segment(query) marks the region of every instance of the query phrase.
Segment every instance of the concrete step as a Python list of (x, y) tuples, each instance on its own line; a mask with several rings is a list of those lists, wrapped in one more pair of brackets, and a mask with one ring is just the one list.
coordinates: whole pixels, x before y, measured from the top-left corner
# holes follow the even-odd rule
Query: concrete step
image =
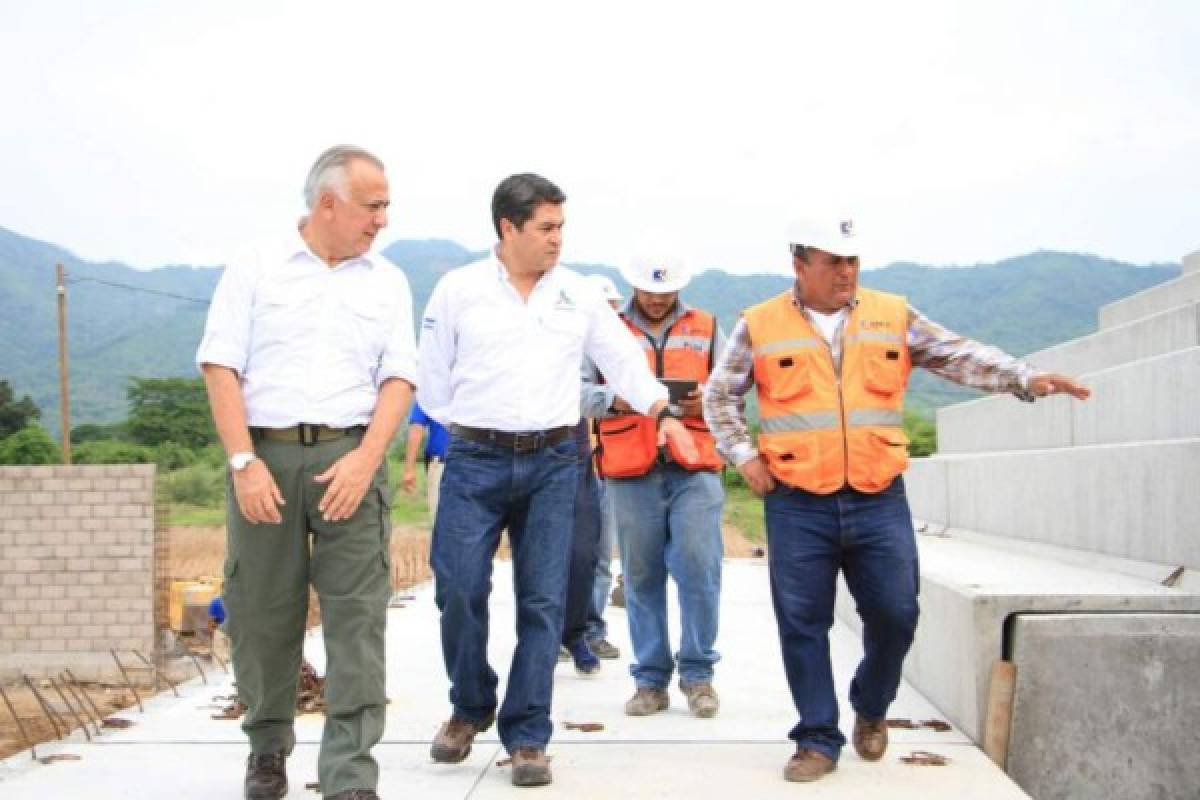
[(1200, 302), (1193, 302), (1118, 326), (1105, 329), (1028, 355), (1023, 358), (1042, 370), (1072, 375), (1082, 375), (1160, 355), (1200, 344)]
[(1094, 391), (1090, 400), (1080, 402), (1065, 396), (1050, 397), (1031, 404), (1016, 402), (1011, 396), (994, 396), (946, 407), (937, 411), (938, 451), (944, 454), (1034, 449), (1200, 437), (1200, 413), (1196, 413), (1196, 398), (1200, 396), (1200, 345), (1079, 377)]
[[(983, 740), (988, 687), (992, 665), (1012, 650), (1013, 640), (1005, 632), (1010, 618), (1025, 613), (1103, 613), (1107, 618), (1138, 612), (1160, 615), (1162, 624), (1153, 637), (1126, 640), (1138, 652), (1173, 649), (1177, 618), (1193, 632), (1195, 613), (1200, 611), (1200, 594), (1160, 585), (1166, 570), (1148, 565), (1131, 565), (1122, 572), (1111, 571), (1106, 560), (1049, 547), (952, 530), (936, 535), (918, 535), (921, 570), (921, 620), (904, 670), (905, 678), (976, 742)], [(1111, 707), (1126, 708), (1127, 696), (1113, 686), (1116, 676), (1124, 673), (1125, 662), (1087, 662), (1063, 666), (1060, 678), (1073, 681), (1075, 695), (1090, 698), (1072, 709), (1057, 725), (1089, 732), (1095, 757), (1178, 758), (1191, 762), (1190, 722), (1131, 743), (1126, 732), (1083, 721), (1108, 717)], [(1034, 796), (1139, 797), (1143, 794), (1107, 793), (1093, 771), (1063, 766), (1075, 792), (1066, 796), (1040, 793), (1039, 756), (1045, 737), (1053, 737), (1058, 729), (1044, 726), (1031, 731), (1026, 723), (1027, 735), (1011, 737), (1009, 764), (1029, 764), (1022, 787)], [(1172, 679), (1168, 692), (1172, 703), (1194, 709), (1200, 698), (1200, 683)], [(838, 618), (856, 631), (862, 627), (843, 582), (837, 605)], [(1017, 708), (1028, 714), (1039, 694), (1018, 682)], [(1045, 663), (1026, 657), (1017, 674), (1035, 667), (1045, 672)], [(1171, 659), (1159, 659), (1149, 666), (1152, 671)], [(1198, 643), (1193, 637), (1186, 642), (1193, 649)], [(1166, 796), (1185, 796), (1168, 790)], [(1140, 569), (1147, 577), (1133, 576)]]
[(1105, 329), (1128, 323), (1166, 310), (1200, 300), (1200, 272), (1185, 272), (1178, 278), (1155, 286), (1100, 308), (1098, 314), (1099, 328)]
[(1171, 440), (1082, 446), (1070, 448), (941, 455), (913, 461), (905, 477), (914, 516), (951, 527), (1168, 565), (1200, 569), (1200, 539), (1195, 532), (1200, 509), (1200, 437)]

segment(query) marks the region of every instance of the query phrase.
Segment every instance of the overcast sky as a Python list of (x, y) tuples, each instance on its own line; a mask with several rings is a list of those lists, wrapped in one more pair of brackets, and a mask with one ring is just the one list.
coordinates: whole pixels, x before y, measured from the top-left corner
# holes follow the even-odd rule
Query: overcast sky
[(479, 2), (80, 2), (0, 0), (0, 114), (0, 226), (65, 246), (86, 258), (119, 260), (142, 267), (173, 263), (219, 263), (242, 241), (284, 229), (300, 214), (302, 179), (316, 153), (334, 142), (361, 143), (386, 160), (394, 211), (381, 239), (445, 237), (479, 249), (493, 242), (488, 203), (496, 182), (513, 171), (540, 171), (568, 192), (565, 260), (619, 263), (644, 236), (674, 241), (694, 265), (745, 272), (787, 270), (783, 226), (793, 216), (853, 213), (869, 248), (869, 267), (900, 260), (969, 265), (1047, 248), (1081, 251), (1134, 262), (1175, 261), (1200, 245), (1200, 2), (928, 2), (831, 3)]

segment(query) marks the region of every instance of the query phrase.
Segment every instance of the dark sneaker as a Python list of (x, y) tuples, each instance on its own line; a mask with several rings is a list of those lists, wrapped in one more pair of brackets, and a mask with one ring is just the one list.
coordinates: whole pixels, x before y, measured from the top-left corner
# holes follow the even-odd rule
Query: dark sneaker
[(716, 715), (719, 708), (719, 698), (710, 682), (685, 684), (681, 681), (679, 685), (681, 690), (687, 699), (690, 712), (695, 716), (701, 718), (710, 718)]
[(278, 800), (288, 793), (288, 784), (285, 767), (286, 756), (283, 752), (272, 754), (252, 754), (248, 757), (244, 792), (246, 800)]
[(599, 660), (589, 647), (585, 640), (581, 639), (570, 645), (568, 649), (573, 660), (576, 670), (581, 676), (590, 677), (599, 673), (601, 665)]
[(620, 649), (602, 637), (595, 639), (591, 639), (587, 641), (588, 646), (594, 655), (600, 659), (605, 660), (611, 660), (620, 658)]
[(437, 763), (459, 763), (469, 755), (475, 735), (488, 729), (494, 721), (494, 714), (489, 714), (487, 718), (479, 722), (475, 722), (455, 713), (440, 728), (431, 746), (431, 757)]
[(853, 747), (861, 759), (868, 761), (878, 761), (884, 754), (888, 744), (888, 732), (886, 719), (872, 720), (857, 714), (852, 736)]
[(333, 795), (325, 796), (324, 800), (380, 800), (379, 796), (374, 790), (366, 789), (353, 789), (340, 792)]
[(784, 768), (784, 779), (791, 782), (811, 782), (819, 779), (836, 769), (836, 762), (824, 754), (808, 748), (798, 747), (795, 753)]
[(512, 770), (511, 781), (514, 786), (523, 787), (543, 786), (552, 782), (552, 776), (548, 761), (543, 750), (528, 747), (517, 749), (512, 755)]
[(634, 695), (625, 705), (625, 714), (633, 716), (646, 716), (665, 710), (669, 707), (669, 697), (666, 689), (649, 687), (638, 687)]

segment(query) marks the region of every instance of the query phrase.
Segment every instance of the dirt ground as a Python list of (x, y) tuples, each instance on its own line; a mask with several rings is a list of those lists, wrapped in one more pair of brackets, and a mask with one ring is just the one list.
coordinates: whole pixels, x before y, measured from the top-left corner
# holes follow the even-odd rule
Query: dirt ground
[[(170, 530), (170, 570), (172, 579), (195, 579), (221, 576), (225, 550), (224, 527), (177, 527)], [(391, 549), (393, 572), (393, 585), (396, 590), (406, 589), (430, 579), (429, 558), (429, 531), (423, 528), (394, 525)], [(55, 730), (28, 688), (22, 684), (4, 687), (29, 736), (38, 743), (55, 739)], [(103, 716), (108, 716), (129, 706), (134, 700), (125, 689), (88, 684), (84, 688)], [(27, 748), (7, 708), (0, 706), (0, 759)], [(760, 556), (760, 546), (746, 539), (737, 528), (725, 524), (723, 533), (726, 557), (736, 558)], [(309, 627), (320, 623), (319, 606), (314, 595), (310, 595)], [(41, 688), (42, 694), (56, 706), (63, 705), (51, 687)], [(506, 539), (502, 541), (498, 557), (507, 560), (510, 556)], [(70, 729), (78, 727), (69, 713)]]

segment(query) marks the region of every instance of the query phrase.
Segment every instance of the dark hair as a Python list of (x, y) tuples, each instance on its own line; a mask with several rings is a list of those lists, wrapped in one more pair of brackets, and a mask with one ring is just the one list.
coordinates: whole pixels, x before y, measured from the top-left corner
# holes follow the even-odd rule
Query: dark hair
[(533, 215), (536, 207), (544, 203), (559, 205), (566, 201), (566, 195), (552, 182), (538, 175), (531, 173), (521, 173), (509, 176), (498, 185), (494, 193), (492, 203), (492, 216), (497, 235), (501, 235), (500, 219), (507, 219), (519, 230)]
[(805, 263), (809, 263), (809, 256), (807, 247), (801, 244), (791, 244), (790, 249), (793, 257), (799, 259)]

